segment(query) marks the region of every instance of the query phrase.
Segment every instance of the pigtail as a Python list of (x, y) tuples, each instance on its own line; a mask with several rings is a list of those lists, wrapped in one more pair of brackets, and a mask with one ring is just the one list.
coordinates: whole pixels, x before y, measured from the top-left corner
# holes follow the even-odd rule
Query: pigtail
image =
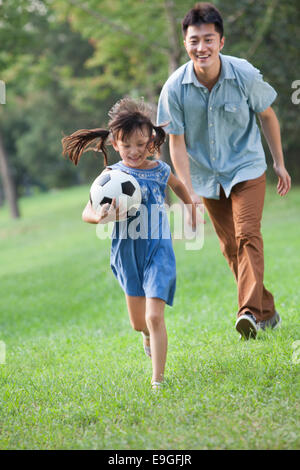
[(158, 155), (160, 155), (160, 148), (165, 141), (166, 137), (166, 133), (163, 128), (163, 126), (154, 126), (153, 124), (153, 128), (155, 132), (155, 135), (153, 136), (151, 141), (149, 145), (149, 150), (153, 153), (157, 152)]
[[(68, 156), (71, 161), (76, 165), (77, 165), (83, 153), (92, 150), (103, 153), (104, 157), (104, 163), (106, 167), (108, 165), (107, 152), (106, 148), (105, 143), (110, 133), (110, 130), (100, 129), (83, 129), (79, 130), (68, 136), (65, 136), (62, 140), (63, 151), (63, 155)], [(95, 147), (87, 147), (98, 139), (99, 141)]]

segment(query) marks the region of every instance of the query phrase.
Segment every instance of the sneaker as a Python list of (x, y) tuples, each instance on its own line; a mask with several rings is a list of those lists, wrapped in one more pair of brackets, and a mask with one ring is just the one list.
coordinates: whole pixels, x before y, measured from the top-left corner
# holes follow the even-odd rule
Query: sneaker
[(236, 330), (240, 333), (241, 337), (242, 338), (247, 339), (247, 340), (251, 338), (255, 339), (257, 334), (258, 329), (256, 320), (254, 316), (250, 313), (246, 313), (238, 317), (238, 318), (235, 325)]
[(262, 321), (258, 323), (258, 329), (266, 330), (264, 329), (269, 328), (275, 329), (280, 326), (281, 322), (281, 318), (277, 311), (275, 311), (275, 313), (272, 318), (271, 318), (268, 320)]

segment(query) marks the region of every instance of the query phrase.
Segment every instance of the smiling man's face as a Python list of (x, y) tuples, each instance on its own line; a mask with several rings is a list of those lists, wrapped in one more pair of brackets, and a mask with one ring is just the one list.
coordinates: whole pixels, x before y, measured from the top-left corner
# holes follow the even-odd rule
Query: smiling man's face
[(188, 27), (184, 41), (184, 45), (190, 58), (193, 62), (195, 71), (205, 72), (219, 65), (219, 53), (224, 45), (225, 37), (220, 38), (220, 33), (215, 30), (215, 24), (202, 24), (198, 26), (194, 25)]

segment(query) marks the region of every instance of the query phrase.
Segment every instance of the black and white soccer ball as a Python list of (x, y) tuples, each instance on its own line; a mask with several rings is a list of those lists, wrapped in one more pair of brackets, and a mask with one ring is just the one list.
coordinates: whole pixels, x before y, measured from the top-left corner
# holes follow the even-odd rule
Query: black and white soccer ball
[(123, 208), (126, 208), (128, 217), (129, 216), (135, 215), (142, 201), (141, 190), (138, 182), (132, 175), (120, 170), (111, 170), (100, 175), (95, 179), (90, 188), (90, 201), (94, 210), (99, 213), (101, 206), (107, 203), (111, 204), (113, 199), (116, 198), (116, 208), (120, 203)]

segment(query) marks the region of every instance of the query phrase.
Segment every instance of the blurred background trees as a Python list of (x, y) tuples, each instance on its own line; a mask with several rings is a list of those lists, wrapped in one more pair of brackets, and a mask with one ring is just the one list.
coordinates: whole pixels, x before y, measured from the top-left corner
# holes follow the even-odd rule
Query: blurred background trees
[[(155, 107), (162, 86), (169, 74), (188, 59), (183, 46), (181, 32), (181, 19), (196, 1), (161, 0), (0, 0), (0, 79), (6, 83), (6, 104), (0, 106), (0, 156), (7, 164), (14, 192), (17, 196), (33, 194), (38, 191), (91, 182), (103, 167), (101, 155), (86, 154), (76, 169), (61, 156), (61, 137), (80, 128), (98, 127), (107, 125), (107, 112), (117, 99), (125, 95), (142, 96)], [(279, 93), (274, 106), (281, 124), (286, 163), (294, 182), (300, 182), (300, 168), (298, 161), (299, 106), (292, 103), (292, 83), (300, 78), (299, 53), (300, 36), (299, 31), (300, 14), (297, 0), (282, 3), (277, 0), (226, 0), (216, 0), (215, 5), (220, 8), (224, 18), (226, 43), (222, 53), (246, 58), (258, 68)], [(0, 205), (5, 197), (9, 202), (3, 169), (0, 164)], [(12, 215), (18, 216), (18, 210), (12, 211)], [(267, 159), (271, 161), (267, 150)]]

